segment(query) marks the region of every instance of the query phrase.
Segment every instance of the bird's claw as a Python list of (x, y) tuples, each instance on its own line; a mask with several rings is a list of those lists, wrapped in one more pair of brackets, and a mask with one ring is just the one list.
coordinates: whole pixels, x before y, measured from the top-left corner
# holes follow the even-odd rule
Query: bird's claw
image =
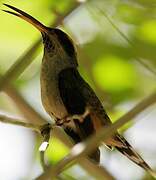
[(79, 120), (80, 123), (82, 123), (86, 117), (87, 116), (91, 113), (90, 112), (88, 108), (86, 108), (85, 112), (82, 114), (76, 114), (69, 116), (66, 117), (61, 119), (58, 119), (56, 123), (59, 127), (60, 126), (66, 123), (70, 123), (68, 122), (75, 120)]
[(82, 123), (87, 116), (88, 116), (90, 112), (88, 108), (87, 107), (83, 114), (77, 114), (67, 117), (67, 121), (76, 120), (76, 119), (79, 120), (80, 123)]

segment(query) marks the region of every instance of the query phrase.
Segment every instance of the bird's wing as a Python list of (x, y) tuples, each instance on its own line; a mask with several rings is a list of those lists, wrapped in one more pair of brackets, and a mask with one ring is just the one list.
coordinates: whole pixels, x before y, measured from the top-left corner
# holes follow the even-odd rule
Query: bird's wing
[[(101, 127), (108, 126), (112, 124), (110, 119), (107, 114), (99, 99), (98, 98), (95, 93), (89, 85), (81, 78), (82, 84), (84, 84), (80, 86), (80, 91), (81, 91), (84, 98), (85, 98), (86, 106), (89, 108), (90, 112), (91, 119), (95, 130), (98, 131)], [(120, 141), (119, 138), (117, 138), (118, 133), (117, 132), (113, 135), (115, 136), (110, 137), (105, 143), (106, 146), (110, 149), (111, 149), (116, 146), (118, 147), (122, 147), (124, 146), (123, 142)]]
[[(81, 86), (81, 91), (83, 95), (86, 99), (86, 101), (91, 110), (91, 118), (93, 122), (95, 129), (97, 129), (101, 127), (102, 126), (106, 126), (111, 124), (111, 122), (101, 103), (97, 97), (94, 92), (90, 87), (89, 85), (85, 83), (85, 86)], [(156, 176), (156, 174), (150, 167), (142, 158), (133, 148), (127, 141), (125, 138), (116, 132), (114, 135), (105, 142), (109, 148), (113, 146), (123, 154), (129, 159), (147, 171), (153, 176)]]
[[(69, 116), (72, 115), (81, 115), (85, 112), (86, 104), (87, 104), (80, 87), (83, 86), (84, 81), (83, 80), (80, 76), (77, 70), (72, 68), (68, 68), (70, 69), (66, 69), (60, 72), (58, 82), (59, 89), (61, 98), (69, 114)], [(79, 122), (79, 120), (74, 119), (74, 123), (76, 127), (76, 131), (75, 131), (70, 127), (66, 126), (65, 130), (67, 133), (75, 142), (76, 143), (84, 140), (94, 133), (95, 133), (95, 130), (89, 114), (88, 116), (86, 116), (83, 122)], [(99, 161), (100, 154), (99, 153), (99, 149), (97, 149), (91, 156), (91, 158), (97, 161)]]
[[(72, 68), (68, 68), (60, 72), (59, 77), (59, 87), (60, 95), (65, 106), (67, 110), (70, 115), (79, 114), (83, 114), (86, 108), (89, 108), (90, 114), (90, 115), (86, 117), (82, 123), (78, 122), (80, 121), (75, 120), (75, 124), (78, 132), (81, 139), (84, 139), (91, 135), (100, 129), (101, 127), (106, 126), (111, 124), (111, 122), (104, 109), (100, 101), (94, 92), (86, 82), (82, 78), (77, 70)], [(119, 141), (114, 138), (110, 138), (106, 143), (109, 147), (114, 146), (122, 146), (122, 145)]]

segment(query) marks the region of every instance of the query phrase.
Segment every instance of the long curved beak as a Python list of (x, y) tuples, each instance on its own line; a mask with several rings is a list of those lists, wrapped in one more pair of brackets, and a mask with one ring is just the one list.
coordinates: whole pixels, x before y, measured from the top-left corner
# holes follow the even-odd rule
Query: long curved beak
[(48, 32), (48, 28), (41, 23), (30, 15), (21, 10), (10, 5), (4, 3), (3, 5), (4, 5), (11, 9), (15, 11), (15, 12), (10, 11), (6, 10), (3, 10), (3, 11), (14, 15), (23, 19), (31, 24), (35, 27), (41, 32), (43, 32), (47, 33)]

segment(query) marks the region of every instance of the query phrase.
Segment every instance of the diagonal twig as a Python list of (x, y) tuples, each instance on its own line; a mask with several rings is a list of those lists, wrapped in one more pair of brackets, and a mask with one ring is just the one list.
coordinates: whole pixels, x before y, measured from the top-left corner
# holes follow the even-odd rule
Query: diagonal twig
[(24, 122), (24, 120), (20, 119), (17, 120), (17, 119), (9, 117), (5, 115), (0, 114), (0, 122), (9, 124), (16, 125), (24, 127), (29, 128), (39, 133), (40, 133), (40, 126), (39, 125), (35, 125), (31, 123)]
[(35, 110), (34, 108), (29, 105), (29, 104), (22, 96), (13, 85), (10, 84), (8, 85), (4, 88), (4, 92), (10, 97), (20, 111), (22, 115), (26, 118), (27, 122), (30, 122), (35, 124), (40, 125), (47, 123), (48, 121), (44, 118), (36, 111)]

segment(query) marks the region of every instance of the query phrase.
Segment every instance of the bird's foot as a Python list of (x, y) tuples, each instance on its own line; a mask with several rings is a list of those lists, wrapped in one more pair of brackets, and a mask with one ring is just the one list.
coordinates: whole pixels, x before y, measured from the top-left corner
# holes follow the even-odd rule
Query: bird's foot
[(65, 122), (65, 118), (61, 118), (63, 119), (57, 119), (56, 122), (57, 127), (58, 126), (62, 126)]
[(79, 120), (80, 123), (82, 123), (86, 117), (90, 114), (90, 112), (88, 108), (87, 107), (83, 114), (79, 114), (69, 115), (61, 119), (57, 119), (56, 124), (57, 126), (61, 126), (65, 124), (67, 124), (74, 120)]
[(79, 120), (80, 123), (82, 123), (86, 117), (90, 114), (90, 112), (88, 108), (87, 107), (83, 114), (79, 114), (69, 115), (61, 119), (57, 119), (56, 124), (56, 125), (61, 126), (65, 124), (69, 123), (74, 120)]
[(87, 107), (83, 114), (76, 114), (69, 116), (66, 118), (67, 122), (69, 122), (73, 120), (79, 120), (80, 123), (82, 123), (86, 117), (90, 114), (90, 112), (88, 108)]

